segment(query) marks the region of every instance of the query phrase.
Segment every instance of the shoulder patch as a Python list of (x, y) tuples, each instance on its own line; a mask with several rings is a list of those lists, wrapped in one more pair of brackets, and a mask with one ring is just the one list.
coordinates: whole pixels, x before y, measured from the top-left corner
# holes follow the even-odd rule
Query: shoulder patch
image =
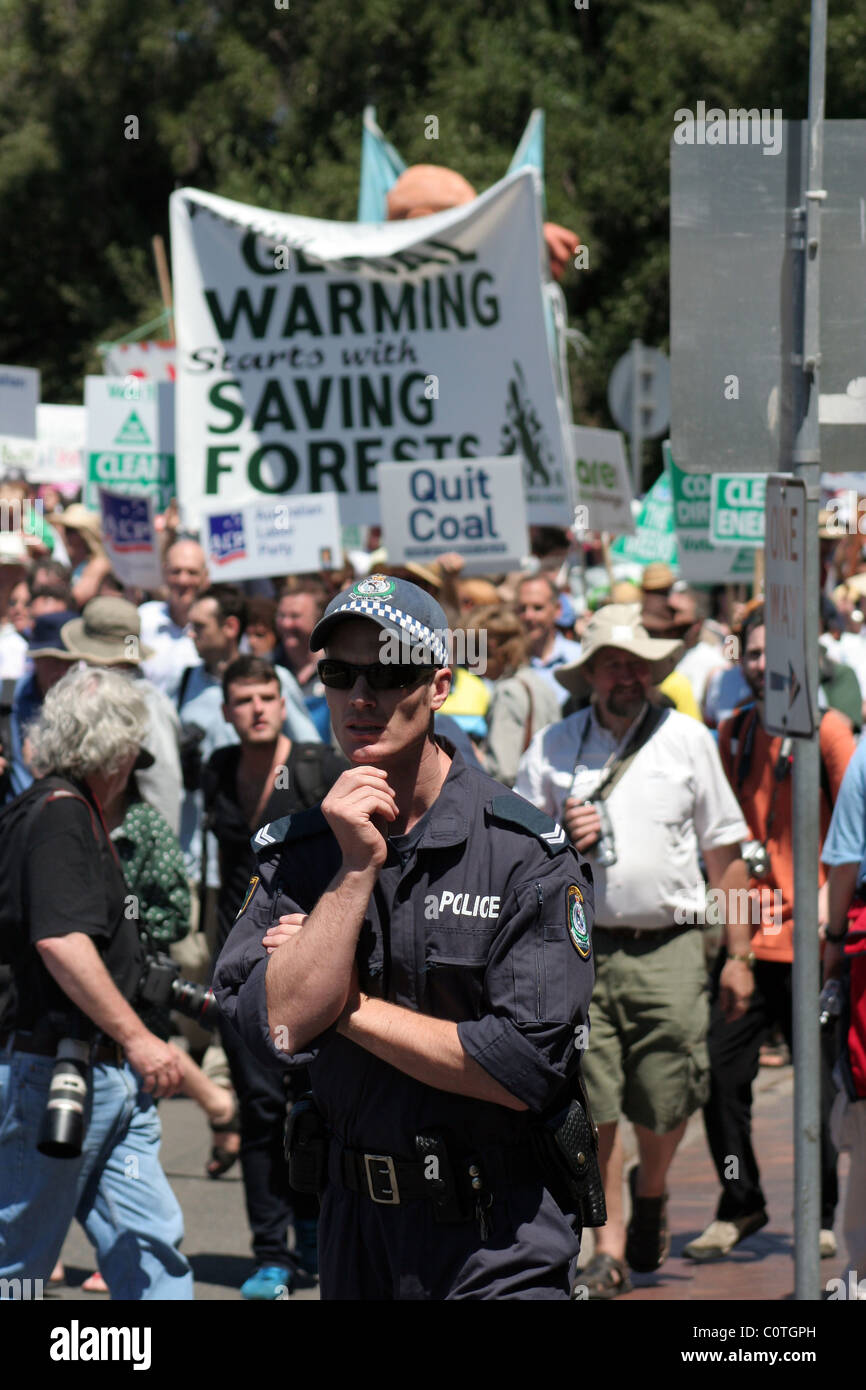
[(590, 940), (584, 909), (583, 895), (578, 885), (572, 884), (567, 891), (567, 924), (570, 940), (582, 959), (588, 959), (591, 951)]
[(259, 855), (273, 853), (274, 847), (291, 840), (302, 839), (319, 833), (329, 828), (326, 820), (319, 807), (296, 812), (260, 827), (251, 838), (251, 847)]
[(504, 824), (531, 834), (543, 845), (548, 854), (552, 857), (566, 849), (571, 844), (563, 827), (549, 816), (516, 794), (510, 793), (493, 798), (490, 809), (493, 820), (500, 824)]

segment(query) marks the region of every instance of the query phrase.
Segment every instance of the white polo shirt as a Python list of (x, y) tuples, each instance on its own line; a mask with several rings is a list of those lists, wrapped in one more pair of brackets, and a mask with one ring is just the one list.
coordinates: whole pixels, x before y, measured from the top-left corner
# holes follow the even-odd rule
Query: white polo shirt
[[(650, 739), (644, 744), (605, 801), (614, 836), (618, 862), (609, 868), (601, 867), (591, 850), (586, 854), (594, 875), (596, 903), (595, 921), (598, 926), (662, 929), (688, 919), (684, 914), (703, 914), (706, 898), (698, 853), (748, 840), (748, 829), (722, 767), (714, 740), (706, 728), (690, 717), (668, 709)], [(535, 735), (521, 761), (513, 790), (559, 821), (573, 781), (578, 798), (590, 799), (620, 741), (598, 721), (592, 708), (581, 710)]]

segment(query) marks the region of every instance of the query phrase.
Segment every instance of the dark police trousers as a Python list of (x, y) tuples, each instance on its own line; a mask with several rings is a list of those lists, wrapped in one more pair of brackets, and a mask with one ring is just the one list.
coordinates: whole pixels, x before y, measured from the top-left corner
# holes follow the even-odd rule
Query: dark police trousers
[[(478, 1220), (438, 1224), (431, 1200), (418, 1199), (394, 1206), (376, 1204), (369, 1197), (330, 1182), (323, 1197), (319, 1234), (319, 1274), (322, 1299), (374, 1301), (479, 1299), (568, 1300), (574, 1280), (580, 1241), (543, 1183), (509, 1183), (502, 1157), (487, 1154), (483, 1163), (494, 1198), (487, 1214), (490, 1225), (487, 1241), (480, 1243)], [(331, 1144), (330, 1174), (338, 1172), (338, 1145)]]
[[(708, 1040), (711, 1068), (711, 1092), (704, 1114), (708, 1142), (723, 1191), (717, 1210), (717, 1220), (729, 1221), (764, 1210), (766, 1205), (751, 1139), (752, 1084), (758, 1072), (760, 1046), (778, 1024), (790, 1048), (792, 1040), (792, 964), (755, 960), (754, 965), (755, 989), (743, 1018), (726, 1023), (718, 1000), (719, 978), (727, 955), (722, 949), (713, 971), (712, 1006)], [(821, 1065), (821, 1228), (832, 1229), (838, 1196), (836, 1167), (837, 1155), (829, 1137), (828, 1119), (835, 1093), (832, 1077), (832, 1040), (822, 1034)]]
[(289, 1266), (292, 1262), (287, 1245), (287, 1234), (292, 1218), (317, 1219), (320, 1205), (316, 1197), (295, 1192), (290, 1185), (283, 1150), (283, 1132), (286, 1110), (286, 1100), (282, 1077), (275, 1069), (270, 1070), (257, 1060), (230, 1026), (223, 1024), (220, 1030), (239, 1104), (241, 1120), (241, 1142), (240, 1159), (253, 1252), (258, 1265)]

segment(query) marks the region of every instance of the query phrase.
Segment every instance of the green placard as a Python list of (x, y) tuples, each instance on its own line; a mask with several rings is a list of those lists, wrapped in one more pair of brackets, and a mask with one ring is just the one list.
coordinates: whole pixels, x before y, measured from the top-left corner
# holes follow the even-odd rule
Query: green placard
[(766, 474), (712, 474), (712, 483), (710, 526), (710, 540), (713, 545), (745, 547), (760, 549), (764, 547), (764, 531)]
[(710, 539), (711, 488), (712, 474), (689, 473), (679, 468), (672, 457), (669, 441), (664, 441), (662, 446), (665, 462), (670, 471), (681, 576), (692, 583), (705, 584), (751, 581), (754, 567), (753, 552), (745, 547), (714, 546)]
[(158, 510), (164, 510), (176, 493), (175, 478), (175, 455), (162, 453), (102, 452), (89, 452), (84, 501), (93, 510), (99, 510), (98, 490), (100, 486), (125, 494), (152, 493)]
[(669, 474), (665, 470), (646, 494), (641, 511), (637, 519), (635, 534), (619, 537), (611, 547), (611, 554), (615, 558), (634, 562), (643, 565), (658, 561), (665, 562), (676, 570), (678, 561), (676, 536), (674, 529), (673, 501)]

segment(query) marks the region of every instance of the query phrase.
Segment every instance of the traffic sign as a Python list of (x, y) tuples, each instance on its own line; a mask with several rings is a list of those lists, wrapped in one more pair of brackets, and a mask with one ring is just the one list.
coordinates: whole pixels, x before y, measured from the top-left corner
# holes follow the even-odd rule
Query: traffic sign
[(766, 479), (765, 613), (766, 631), (764, 725), (772, 733), (811, 739), (814, 732), (813, 706), (808, 686), (806, 640), (806, 486), (804, 480), (773, 474)]
[(710, 526), (710, 540), (712, 544), (761, 549), (764, 545), (764, 518), (766, 474), (713, 474), (712, 480)]
[[(764, 144), (671, 145), (671, 324), (672, 448), (678, 465), (689, 472), (771, 472), (789, 467), (793, 447), (792, 332), (798, 315), (800, 252), (805, 239), (804, 223), (796, 216), (807, 181), (807, 122), (781, 122), (781, 149), (775, 158)], [(866, 374), (863, 347), (866, 331), (866, 120), (824, 121), (824, 163), (821, 187), (820, 319), (820, 443), (822, 467), (828, 471), (861, 470), (866, 449)]]
[(610, 411), (615, 423), (625, 432), (632, 434), (634, 396), (636, 382), (638, 393), (636, 405), (640, 413), (640, 430), (644, 437), (657, 437), (665, 432), (670, 421), (670, 363), (664, 353), (657, 349), (646, 347), (636, 339), (628, 351), (619, 358), (609, 377), (607, 397)]

